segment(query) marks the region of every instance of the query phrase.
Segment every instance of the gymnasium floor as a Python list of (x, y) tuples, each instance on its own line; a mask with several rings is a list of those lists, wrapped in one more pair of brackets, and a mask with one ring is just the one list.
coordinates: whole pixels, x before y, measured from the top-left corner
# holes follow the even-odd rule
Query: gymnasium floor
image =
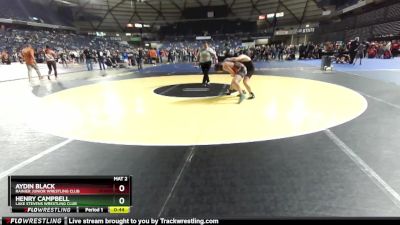
[[(205, 98), (163, 96), (150, 91), (160, 87), (194, 82), (200, 71), (189, 64), (177, 64), (149, 67), (140, 73), (135, 70), (114, 70), (70, 73), (61, 75), (59, 81), (36, 83), (32, 86), (24, 79), (0, 82), (0, 98), (3, 106), (0, 111), (0, 216), (11, 215), (7, 206), (7, 175), (133, 175), (133, 202), (131, 217), (238, 218), (346, 216), (400, 216), (400, 89), (398, 85), (400, 66), (398, 58), (387, 62), (393, 67), (381, 68), (378, 60), (359, 70), (346, 70), (338, 65), (333, 72), (321, 72), (317, 61), (257, 63), (257, 75), (252, 78), (256, 100), (246, 100), (238, 106), (236, 96), (209, 97)], [(217, 94), (229, 83), (228, 75), (219, 74), (210, 78), (213, 84), (222, 84)], [(22, 69), (0, 66), (1, 73), (23, 73)], [(275, 99), (277, 108), (270, 116), (268, 108)], [(294, 120), (284, 120), (284, 113), (293, 116)], [(162, 90), (165, 95), (176, 90)], [(261, 119), (279, 117), (271, 121)]]

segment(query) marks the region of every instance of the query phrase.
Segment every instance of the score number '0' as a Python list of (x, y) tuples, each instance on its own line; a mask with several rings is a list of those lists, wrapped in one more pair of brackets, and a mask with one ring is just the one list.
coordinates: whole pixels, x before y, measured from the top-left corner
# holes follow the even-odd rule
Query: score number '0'
[[(119, 200), (119, 204), (123, 205), (125, 202), (125, 198), (124, 197), (120, 197)], [(124, 192), (125, 190), (125, 186), (124, 185), (120, 185), (118, 189), (120, 192)]]

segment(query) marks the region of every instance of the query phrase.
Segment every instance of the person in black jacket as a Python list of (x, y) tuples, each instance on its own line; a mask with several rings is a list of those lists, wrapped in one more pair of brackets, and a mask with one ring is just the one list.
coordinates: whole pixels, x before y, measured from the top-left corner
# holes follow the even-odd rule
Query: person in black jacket
[(358, 46), (360, 45), (359, 41), (359, 37), (357, 37), (352, 41), (351, 41), (349, 50), (350, 58), (350, 62), (348, 63), (353, 64), (355, 57), (357, 53)]
[(144, 54), (143, 49), (140, 48), (138, 51), (137, 58), (137, 62), (138, 70), (142, 70), (143, 68), (143, 60)]
[(83, 52), (83, 53), (85, 57), (87, 67), (88, 71), (94, 70), (93, 69), (93, 58), (92, 51), (90, 51), (87, 47)]

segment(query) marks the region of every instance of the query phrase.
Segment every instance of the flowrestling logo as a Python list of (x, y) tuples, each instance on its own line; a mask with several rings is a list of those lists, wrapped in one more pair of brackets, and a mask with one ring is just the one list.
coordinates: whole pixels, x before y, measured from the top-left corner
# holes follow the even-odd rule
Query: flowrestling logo
[(31, 217), (21, 217), (17, 218), (13, 217), (7, 217), (9, 218), (4, 218), (3, 222), (6, 224), (46, 224), (50, 225), (57, 224), (64, 224), (64, 219), (60, 217), (56, 218), (50, 218), (42, 217), (44, 218), (38, 217), (33, 218)]

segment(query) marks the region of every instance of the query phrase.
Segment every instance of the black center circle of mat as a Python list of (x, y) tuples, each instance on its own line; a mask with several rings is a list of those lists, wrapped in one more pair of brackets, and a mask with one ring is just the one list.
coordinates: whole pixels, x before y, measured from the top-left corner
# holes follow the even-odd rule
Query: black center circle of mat
[(229, 84), (214, 83), (210, 84), (206, 87), (204, 86), (200, 83), (187, 83), (185, 84), (180, 84), (164, 86), (158, 88), (154, 90), (154, 93), (161, 95), (173, 97), (206, 97), (219, 96), (224, 95), (224, 92), (229, 88)]

